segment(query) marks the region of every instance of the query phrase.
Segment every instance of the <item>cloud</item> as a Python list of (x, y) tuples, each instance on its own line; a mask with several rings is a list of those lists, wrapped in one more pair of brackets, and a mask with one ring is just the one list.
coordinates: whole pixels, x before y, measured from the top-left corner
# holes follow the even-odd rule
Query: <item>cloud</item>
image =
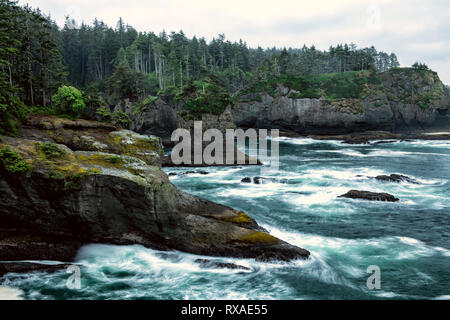
[(119, 16), (140, 31), (151, 31), (155, 32), (183, 30), (188, 36), (203, 36), (209, 40), (221, 33), (225, 33), (228, 39), (235, 41), (243, 38), (251, 47), (299, 47), (305, 44), (325, 49), (338, 43), (352, 42), (361, 47), (373, 45), (380, 50), (396, 53), (402, 65), (407, 66), (418, 60), (424, 62), (437, 71), (444, 82), (450, 83), (450, 32), (450, 2), (446, 0), (343, 0), (339, 1), (329, 0), (300, 1), (296, 0), (244, 0), (213, 1), (209, 0), (154, 0), (150, 1), (128, 0), (68, 0), (64, 1), (48, 0), (20, 0), (21, 4), (29, 3), (33, 7), (39, 7), (45, 13), (50, 13), (59, 25), (63, 25), (65, 15), (71, 14), (89, 24), (96, 16), (111, 26), (115, 26)]

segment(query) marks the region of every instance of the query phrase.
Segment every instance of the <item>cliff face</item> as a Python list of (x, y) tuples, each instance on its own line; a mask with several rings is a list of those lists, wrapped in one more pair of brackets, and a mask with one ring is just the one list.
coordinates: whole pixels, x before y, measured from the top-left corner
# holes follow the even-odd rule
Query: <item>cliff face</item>
[(426, 71), (407, 69), (396, 69), (378, 75), (378, 83), (367, 83), (362, 87), (360, 97), (335, 99), (331, 101), (323, 97), (319, 98), (295, 98), (303, 93), (280, 83), (273, 94), (263, 92), (249, 93), (241, 97), (241, 101), (233, 110), (233, 119), (236, 125), (242, 127), (276, 128), (309, 134), (327, 134), (346, 133), (370, 130), (383, 130), (397, 132), (423, 130), (431, 128), (446, 128), (450, 127), (449, 109), (450, 105), (448, 92), (436, 74), (430, 71)]
[[(194, 126), (194, 120), (185, 119), (180, 115), (182, 108), (181, 104), (170, 103), (166, 102), (159, 97), (155, 102), (144, 109), (137, 112), (133, 111), (133, 107), (128, 103), (125, 108), (121, 108), (127, 113), (132, 121), (130, 129), (143, 134), (153, 134), (162, 137), (164, 144), (171, 145), (170, 139), (172, 132), (178, 128), (183, 128), (192, 130)], [(231, 106), (228, 106), (222, 114), (218, 115), (203, 113), (198, 121), (202, 121), (204, 130), (212, 128), (224, 131), (229, 128), (234, 129), (236, 126), (233, 121)]]
[(143, 136), (127, 130), (118, 130), (90, 121), (74, 121), (52, 118), (35, 118), (18, 138), (0, 136), (0, 260), (48, 259), (66, 261), (75, 255), (80, 245), (90, 243), (138, 244), (157, 249), (174, 249), (198, 254), (257, 258), (263, 260), (277, 259), (286, 260), (308, 257), (309, 252), (286, 243), (268, 234), (252, 219), (244, 213), (185, 193), (173, 186), (159, 166), (162, 150), (159, 137)]
[[(350, 85), (344, 80), (347, 74), (337, 74), (336, 80), (330, 75), (317, 76), (317, 80), (311, 80), (312, 86), (294, 85), (290, 82), (269, 83), (270, 79), (263, 86), (271, 85), (276, 87), (269, 90), (261, 90), (259, 86), (247, 88), (243, 94), (236, 98), (236, 105), (227, 107), (221, 115), (203, 113), (200, 118), (203, 122), (204, 129), (217, 128), (221, 130), (238, 127), (273, 128), (305, 134), (335, 134), (379, 130), (404, 133), (432, 129), (447, 130), (450, 126), (450, 91), (440, 80), (436, 73), (428, 70), (416, 70), (408, 68), (399, 68), (378, 74), (374, 77), (369, 76), (367, 72), (351, 73)], [(132, 120), (131, 129), (140, 133), (160, 135), (166, 144), (170, 144), (170, 134), (177, 128), (192, 128), (193, 121), (182, 118), (183, 108), (182, 104), (164, 100), (160, 98), (137, 112), (129, 102), (118, 108), (126, 112)]]

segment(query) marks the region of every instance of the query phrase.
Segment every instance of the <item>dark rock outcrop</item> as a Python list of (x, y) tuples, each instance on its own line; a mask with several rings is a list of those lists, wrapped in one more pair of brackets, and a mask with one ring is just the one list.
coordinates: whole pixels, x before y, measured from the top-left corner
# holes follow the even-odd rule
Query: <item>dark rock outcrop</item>
[[(182, 118), (176, 112), (180, 110), (180, 107), (174, 104), (170, 104), (159, 98), (152, 104), (140, 111), (135, 112), (130, 104), (125, 104), (122, 111), (126, 112), (132, 120), (130, 128), (132, 130), (142, 134), (150, 134), (162, 137), (166, 144), (171, 144), (170, 139), (173, 131), (181, 127), (181, 122)], [(120, 107), (116, 108), (120, 110)]]
[(285, 179), (278, 179), (274, 178), (262, 177), (257, 176), (252, 178), (250, 177), (246, 177), (241, 180), (242, 183), (252, 183), (256, 184), (275, 183), (280, 183), (284, 184), (289, 182)]
[(211, 268), (224, 269), (222, 268), (237, 270), (250, 270), (250, 268), (232, 263), (215, 262), (207, 259), (197, 259), (194, 261), (202, 266), (202, 267), (207, 268)]
[(399, 201), (399, 199), (392, 195), (387, 193), (378, 193), (367, 191), (351, 190), (348, 192), (338, 197), (340, 197), (354, 199), (361, 199), (373, 201), (381, 201), (394, 202)]
[(178, 173), (172, 172), (168, 173), (168, 176), (181, 176), (193, 174), (207, 175), (210, 173), (206, 171), (202, 171), (200, 170), (198, 171), (189, 171)]
[(5, 274), (10, 273), (24, 273), (37, 271), (42, 272), (51, 272), (58, 271), (63, 269), (67, 269), (71, 264), (56, 264), (52, 265), (27, 262), (5, 262), (0, 264), (0, 278)]
[(414, 184), (419, 184), (417, 181), (407, 176), (398, 174), (393, 174), (389, 175), (380, 175), (373, 178), (380, 181), (393, 182), (399, 183), (402, 182), (406, 182)]

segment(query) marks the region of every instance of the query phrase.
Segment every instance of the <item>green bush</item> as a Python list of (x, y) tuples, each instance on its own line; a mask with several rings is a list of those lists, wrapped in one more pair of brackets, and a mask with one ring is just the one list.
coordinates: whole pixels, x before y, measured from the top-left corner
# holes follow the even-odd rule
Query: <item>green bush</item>
[(287, 75), (255, 81), (248, 87), (240, 92), (239, 97), (258, 92), (264, 92), (275, 98), (277, 86), (281, 84), (288, 88), (299, 92), (289, 94), (289, 97), (294, 99), (307, 98), (319, 98), (323, 95), (328, 101), (332, 101), (349, 98), (362, 98), (366, 85), (371, 84), (375, 85), (381, 83), (380, 77), (375, 72), (369, 72), (347, 71), (349, 72), (324, 74), (311, 76)]
[(159, 98), (156, 96), (148, 96), (147, 98), (133, 106), (133, 114), (136, 115), (141, 112), (143, 111), (149, 106), (155, 102)]
[(117, 111), (113, 113), (112, 112), (111, 119), (112, 123), (115, 125), (122, 127), (126, 127), (131, 123), (131, 119), (129, 117), (125, 112), (121, 111)]
[(14, 151), (9, 147), (5, 147), (7, 148), (1, 148), (0, 151), (0, 159), (3, 166), (6, 171), (13, 173), (22, 173), (27, 171), (30, 170), (30, 166), (24, 161), (21, 155)]
[(183, 91), (180, 95), (180, 99), (184, 100), (183, 110), (187, 111), (192, 117), (188, 118), (200, 119), (203, 113), (218, 115), (222, 114), (228, 105), (233, 105), (233, 100), (229, 93), (222, 87), (219, 84), (208, 81), (197, 81), (185, 87)]
[(101, 119), (101, 121), (110, 122), (111, 120), (112, 114), (109, 108), (109, 107), (102, 106), (102, 107), (97, 108), (96, 113)]
[(61, 149), (55, 144), (48, 142), (43, 142), (40, 146), (41, 151), (44, 153), (47, 158), (52, 158), (59, 157), (65, 154), (65, 151)]
[(86, 106), (83, 97), (82, 93), (77, 88), (70, 86), (63, 86), (58, 89), (56, 94), (52, 97), (52, 101), (55, 106), (63, 113), (67, 113), (72, 115), (78, 118), (82, 111)]
[(110, 109), (107, 107), (101, 107), (97, 109), (96, 114), (101, 117), (101, 121), (108, 122), (109, 122), (117, 126), (123, 127), (127, 127), (131, 122), (131, 120), (129, 117), (126, 113), (122, 111), (118, 111), (111, 113)]

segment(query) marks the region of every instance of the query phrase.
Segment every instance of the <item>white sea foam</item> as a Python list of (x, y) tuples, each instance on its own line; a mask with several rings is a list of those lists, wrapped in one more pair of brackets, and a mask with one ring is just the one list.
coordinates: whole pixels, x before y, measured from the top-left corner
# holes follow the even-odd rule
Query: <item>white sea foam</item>
[(23, 291), (19, 289), (6, 286), (0, 286), (0, 300), (22, 300)]

